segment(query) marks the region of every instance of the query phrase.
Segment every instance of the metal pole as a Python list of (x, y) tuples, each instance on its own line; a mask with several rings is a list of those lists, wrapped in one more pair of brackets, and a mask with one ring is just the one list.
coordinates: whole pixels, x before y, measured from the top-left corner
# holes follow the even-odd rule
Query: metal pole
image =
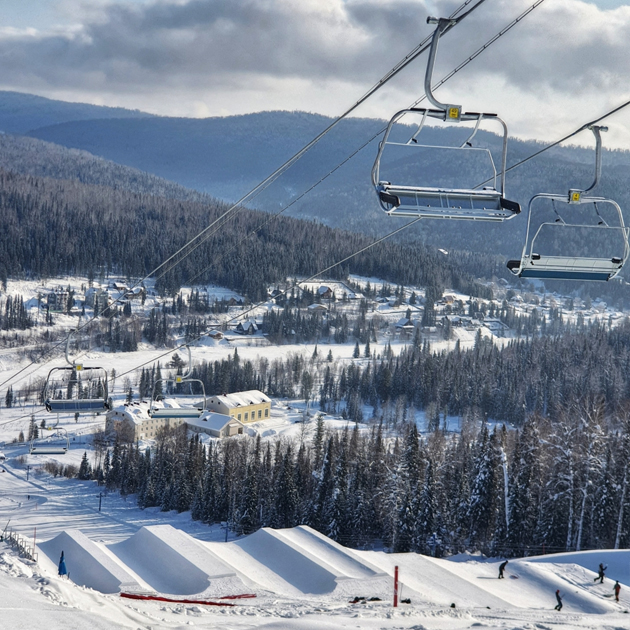
[(98, 511), (101, 512), (101, 508), (102, 494), (103, 493), (99, 492), (99, 506)]
[(30, 465), (27, 465), (27, 482), (29, 479)]
[(398, 601), (399, 579), (399, 567), (395, 565), (394, 578), (394, 592), (393, 607), (398, 607)]

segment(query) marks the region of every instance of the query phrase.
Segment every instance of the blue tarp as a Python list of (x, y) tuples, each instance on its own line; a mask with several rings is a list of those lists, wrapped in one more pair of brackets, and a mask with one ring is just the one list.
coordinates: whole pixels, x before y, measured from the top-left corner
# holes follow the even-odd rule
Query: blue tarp
[(64, 552), (62, 550), (59, 563), (58, 574), (61, 576), (67, 575), (68, 573), (65, 562), (64, 556)]

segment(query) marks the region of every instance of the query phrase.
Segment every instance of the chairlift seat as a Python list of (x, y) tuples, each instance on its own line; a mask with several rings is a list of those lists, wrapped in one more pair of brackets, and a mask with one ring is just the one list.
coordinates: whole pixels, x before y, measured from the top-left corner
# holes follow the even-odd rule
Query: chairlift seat
[(67, 412), (78, 412), (89, 413), (105, 411), (109, 409), (108, 403), (101, 398), (97, 399), (50, 399), (45, 402), (46, 409), (50, 412), (62, 413)]
[(388, 182), (379, 182), (378, 192), (381, 205), (390, 216), (399, 216), (423, 218), (458, 219), (501, 222), (521, 212), (519, 204), (504, 198), (501, 192), (491, 188), (481, 190), (469, 189), (454, 189), (392, 185)]
[(149, 415), (153, 418), (198, 418), (202, 415), (203, 411), (202, 409), (186, 408), (162, 408), (150, 410)]
[(609, 258), (566, 257), (560, 256), (548, 256), (533, 254), (524, 256), (523, 261), (512, 260), (507, 263), (508, 268), (516, 275), (523, 278), (542, 279), (552, 279), (590, 281), (607, 281), (616, 276), (623, 265), (623, 260), (617, 257)]
[(35, 455), (62, 455), (66, 454), (68, 449), (65, 447), (39, 446), (33, 446), (29, 451), (30, 454)]

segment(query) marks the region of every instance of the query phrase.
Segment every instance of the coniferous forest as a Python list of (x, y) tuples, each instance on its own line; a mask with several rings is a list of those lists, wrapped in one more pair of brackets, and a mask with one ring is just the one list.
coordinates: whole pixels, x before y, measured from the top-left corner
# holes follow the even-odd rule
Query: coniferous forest
[(393, 551), (443, 554), (469, 550), (513, 556), (592, 548), (617, 548), (629, 545), (630, 509), (627, 484), (630, 459), (630, 417), (627, 413), (608, 421), (598, 403), (575, 407), (555, 421), (533, 414), (516, 432), (468, 419), (456, 435), (437, 430), (419, 438), (415, 423), (405, 422), (394, 432), (381, 422), (361, 432), (356, 424), (328, 434), (320, 417), (312, 439), (266, 442), (247, 436), (214, 442), (206, 448), (195, 438), (187, 442), (185, 431), (165, 429), (158, 439), (155, 453), (141, 452), (135, 445), (116, 442), (93, 475), (109, 488), (125, 495), (136, 493), (140, 507), (160, 506), (163, 510), (191, 511), (192, 518), (210, 524), (226, 522), (234, 534), (248, 534), (263, 526), (278, 528), (307, 524), (347, 546), (365, 548), (382, 545)]
[[(176, 257), (156, 275), (157, 287), (165, 294), (175, 295), (183, 283), (213, 282), (240, 292), (254, 302), (266, 296), (269, 285), (296, 275), (311, 276), (373, 243), (371, 238), (288, 217), (271, 218), (265, 213), (241, 209), (228, 221), (215, 222), (228, 207), (218, 202), (205, 203), (164, 198), (71, 181), (39, 178), (0, 171), (0, 212), (3, 218), (0, 228), (0, 282), (9, 276), (55, 277), (66, 274), (83, 274), (93, 279), (100, 274), (117, 273), (132, 279), (143, 278), (208, 226), (214, 225), (194, 247), (190, 256)], [(504, 272), (498, 258), (483, 259), (463, 253), (447, 257), (428, 246), (384, 241), (328, 272), (328, 277), (345, 278), (349, 272), (378, 277), (397, 284), (448, 287), (475, 295), (485, 295), (488, 291), (474, 280)]]
[[(264, 388), (273, 396), (299, 396), (318, 399), (321, 410), (340, 413), (349, 420), (345, 430), (327, 431), (324, 414), (305, 424), (299, 438), (263, 442), (246, 435), (202, 445), (197, 438), (187, 440), (185, 431), (163, 430), (153, 451), (141, 452), (136, 445), (117, 438), (112, 448), (102, 442), (94, 471), (86, 462), (78, 476), (95, 479), (123, 495), (136, 494), (140, 507), (160, 506), (163, 510), (191, 511), (192, 518), (210, 524), (226, 522), (233, 533), (248, 534), (263, 526), (287, 527), (306, 523), (345, 545), (427, 553), (455, 553), (466, 549), (513, 556), (592, 548), (617, 548), (630, 545), (630, 498), (628, 491), (630, 456), (630, 410), (628, 406), (630, 346), (630, 323), (614, 329), (598, 324), (562, 335), (514, 342), (500, 349), (480, 339), (472, 350), (433, 354), (426, 344), (414, 344), (397, 356), (363, 358), (344, 368), (322, 355), (253, 362), (233, 358), (195, 366), (193, 377), (201, 379), (209, 391)], [(161, 370), (147, 369), (140, 376), (139, 396), (146, 397)], [(420, 408), (427, 414), (428, 432), (419, 436), (414, 414)], [(457, 431), (446, 430), (445, 414), (459, 418)]]

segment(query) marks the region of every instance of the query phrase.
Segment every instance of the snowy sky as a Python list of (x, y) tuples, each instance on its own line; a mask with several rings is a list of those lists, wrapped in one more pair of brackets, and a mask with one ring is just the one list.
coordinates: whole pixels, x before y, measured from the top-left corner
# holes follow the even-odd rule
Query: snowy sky
[[(0, 87), (68, 100), (129, 107), (165, 115), (198, 117), (237, 114), (271, 109), (304, 110), (339, 115), (431, 31), (425, 21), (427, 14), (448, 15), (462, 0), (82, 0), (3, 0), (0, 4)], [(439, 91), (440, 100), (463, 103), (464, 109), (499, 112), (507, 121), (512, 133), (524, 137), (552, 140), (630, 98), (630, 68), (628, 50), (630, 30), (630, 7), (622, 0), (548, 0)], [(534, 2), (530, 0), (487, 0), (485, 5), (443, 39), (434, 77), (440, 78)], [(420, 59), (355, 113), (364, 116), (386, 118), (423, 94), (424, 62)], [(630, 148), (630, 108), (609, 120), (611, 131), (605, 139), (606, 145)]]

